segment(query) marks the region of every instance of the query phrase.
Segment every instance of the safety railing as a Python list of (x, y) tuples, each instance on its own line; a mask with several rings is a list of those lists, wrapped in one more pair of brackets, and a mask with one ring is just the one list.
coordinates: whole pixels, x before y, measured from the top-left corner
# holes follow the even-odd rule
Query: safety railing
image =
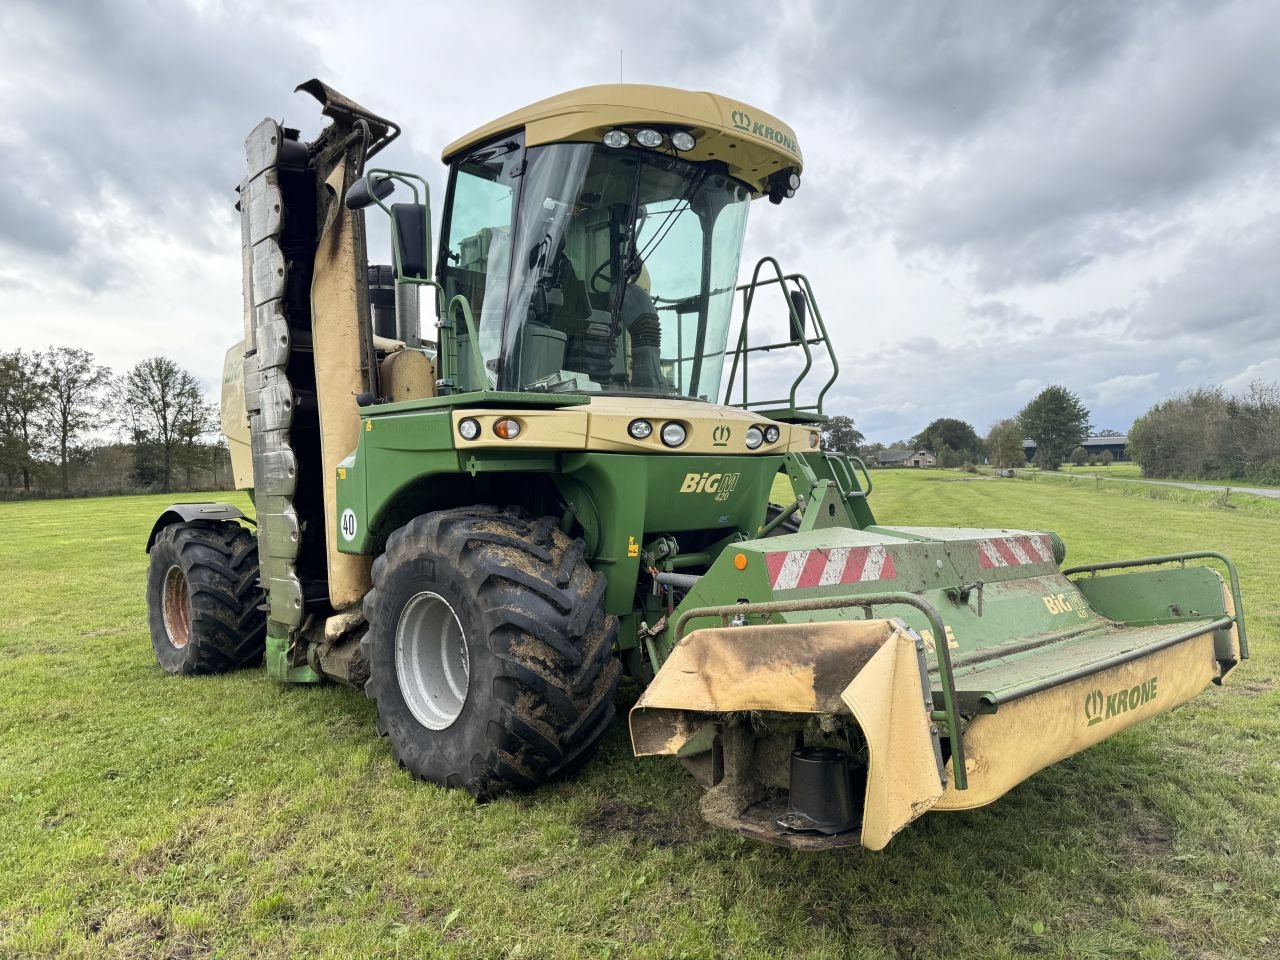
[[(770, 409), (801, 417), (807, 414), (821, 416), (823, 399), (838, 377), (839, 365), (809, 281), (803, 274), (784, 274), (777, 260), (769, 255), (757, 262), (750, 282), (736, 288), (743, 295), (743, 310), (737, 345), (734, 352), (723, 403), (745, 409)], [(803, 350), (805, 359), (803, 367), (794, 380), (787, 398), (754, 399), (750, 397), (748, 361), (751, 354), (797, 347)], [(749, 334), (751, 314), (759, 289), (776, 284), (787, 306), (791, 339), (774, 343), (751, 345)], [(812, 403), (799, 403), (802, 386), (814, 367), (814, 350), (823, 347), (831, 366), (831, 372)], [(741, 398), (736, 401), (733, 397), (737, 379), (741, 368)], [(774, 275), (761, 280), (761, 271), (768, 264)], [(812, 321), (812, 337), (805, 326)]]
[(1113, 561), (1073, 566), (1061, 570), (1062, 575), (1067, 576), (1086, 573), (1093, 576), (1102, 571), (1173, 564), (1184, 566), (1187, 560), (1207, 559), (1221, 562), (1227, 570), (1229, 587), (1232, 597), (1234, 612), (1230, 619), (1236, 624), (1241, 657), (1248, 658), (1248, 645), (1243, 603), (1237, 570), (1233, 562), (1223, 554), (1216, 551), (1193, 551), (1183, 553), (1120, 561)]

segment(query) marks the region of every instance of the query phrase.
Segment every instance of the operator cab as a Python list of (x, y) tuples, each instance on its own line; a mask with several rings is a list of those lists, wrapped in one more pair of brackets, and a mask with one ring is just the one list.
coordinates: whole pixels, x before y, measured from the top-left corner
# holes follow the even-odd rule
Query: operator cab
[[(526, 148), (520, 132), (471, 151), (452, 165), (438, 271), (447, 304), (454, 305), (460, 388), (523, 391), (630, 393), (706, 397), (718, 392), (748, 205), (753, 192), (715, 161), (691, 162), (668, 150), (586, 143), (558, 143)], [(488, 383), (467, 382), (478, 368), (464, 356), (478, 349)], [(455, 300), (460, 295), (469, 307), (470, 327)]]
[(580, 89), (502, 118), (448, 147), (444, 155), (450, 167), (436, 277), (442, 288), (445, 326), (453, 332), (452, 389), (617, 394), (715, 399), (719, 393), (749, 201), (764, 194), (780, 200), (801, 167), (791, 132), (774, 120), (752, 137), (746, 109), (713, 95), (634, 85)]

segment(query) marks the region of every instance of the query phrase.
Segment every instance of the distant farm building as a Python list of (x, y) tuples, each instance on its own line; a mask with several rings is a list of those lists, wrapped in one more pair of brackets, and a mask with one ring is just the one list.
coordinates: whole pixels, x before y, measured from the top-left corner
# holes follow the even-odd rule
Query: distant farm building
[[(1099, 436), (1086, 438), (1081, 444), (1090, 456), (1101, 456), (1104, 451), (1109, 451), (1115, 461), (1121, 461), (1128, 460), (1127, 445), (1127, 436)], [(1024, 440), (1024, 453), (1029, 463), (1034, 459), (1036, 444), (1032, 439)]]
[(915, 450), (907, 449), (882, 450), (877, 456), (877, 462), (880, 467), (907, 467), (926, 468), (936, 466), (936, 457), (926, 449)]

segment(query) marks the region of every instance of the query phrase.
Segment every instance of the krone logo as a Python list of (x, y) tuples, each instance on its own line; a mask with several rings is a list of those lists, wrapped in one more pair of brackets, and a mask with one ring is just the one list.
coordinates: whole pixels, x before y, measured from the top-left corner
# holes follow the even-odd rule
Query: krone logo
[(713, 431), (713, 446), (727, 446), (731, 435), (731, 431), (729, 427), (724, 425), (717, 425)]
[(750, 130), (752, 123), (751, 116), (744, 110), (739, 109), (732, 112), (730, 118), (732, 123), (735, 128), (743, 130)]
[(1084, 702), (1084, 711), (1088, 726), (1141, 707), (1154, 700), (1158, 694), (1158, 676), (1154, 676), (1129, 688), (1123, 688), (1106, 694), (1099, 688), (1086, 695)]
[(1089, 725), (1093, 725), (1101, 720), (1105, 702), (1102, 690), (1096, 689), (1086, 695), (1084, 706), (1085, 715)]

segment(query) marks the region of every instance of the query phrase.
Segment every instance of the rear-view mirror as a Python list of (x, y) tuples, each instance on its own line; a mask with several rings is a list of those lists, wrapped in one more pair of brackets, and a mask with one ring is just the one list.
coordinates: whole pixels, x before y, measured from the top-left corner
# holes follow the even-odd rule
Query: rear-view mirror
[(355, 210), (363, 209), (380, 200), (384, 199), (394, 191), (395, 185), (391, 177), (382, 174), (372, 173), (355, 181), (347, 191), (344, 199), (345, 205), (348, 209)]
[(394, 204), (390, 207), (392, 222), (392, 241), (398, 276), (413, 279), (430, 279), (432, 275), (432, 258), (430, 228), (430, 202)]

